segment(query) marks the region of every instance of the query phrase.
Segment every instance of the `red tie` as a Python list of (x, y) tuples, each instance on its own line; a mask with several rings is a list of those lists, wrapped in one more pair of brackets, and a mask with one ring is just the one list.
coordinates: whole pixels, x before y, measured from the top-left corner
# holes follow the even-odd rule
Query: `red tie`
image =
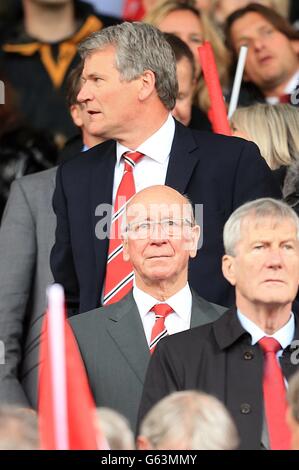
[(270, 444), (270, 448), (273, 450), (290, 450), (290, 432), (287, 425), (286, 420), (287, 401), (286, 400), (286, 389), (283, 374), (277, 360), (276, 353), (282, 348), (279, 342), (273, 338), (268, 337), (264, 337), (258, 342), (264, 353), (264, 371), (263, 384), (264, 404), (268, 429)]
[(291, 95), (289, 94), (282, 94), (284, 95), (280, 95), (279, 98), (279, 102), (285, 104), (286, 104), (290, 103)]
[(124, 210), (127, 203), (135, 195), (135, 186), (133, 172), (135, 165), (144, 155), (139, 152), (127, 152), (122, 155), (124, 162), (124, 171), (123, 176), (117, 191), (111, 225), (111, 236), (109, 242), (109, 247), (105, 283), (103, 304), (111, 304), (117, 302), (131, 290), (134, 275), (131, 263), (123, 260), (123, 249), (120, 236), (121, 230), (121, 221)]
[(165, 320), (168, 315), (174, 311), (169, 305), (165, 303), (161, 304), (157, 304), (151, 309), (155, 314), (155, 323), (152, 330), (150, 344), (150, 353), (152, 354), (154, 351), (156, 346), (160, 339), (161, 339), (168, 334), (165, 325)]

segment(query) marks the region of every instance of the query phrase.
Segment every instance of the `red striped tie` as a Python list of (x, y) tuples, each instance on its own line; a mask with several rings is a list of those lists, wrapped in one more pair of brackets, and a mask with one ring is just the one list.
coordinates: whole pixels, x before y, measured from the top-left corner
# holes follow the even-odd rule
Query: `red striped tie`
[(151, 309), (155, 314), (155, 323), (152, 330), (150, 344), (150, 353), (153, 353), (157, 344), (162, 338), (168, 334), (165, 325), (165, 320), (167, 316), (171, 313), (173, 313), (173, 310), (168, 304), (164, 303), (162, 304), (157, 304)]
[(273, 450), (286, 450), (290, 449), (290, 432), (287, 425), (286, 420), (287, 401), (286, 398), (286, 389), (282, 372), (277, 360), (276, 353), (282, 348), (278, 341), (273, 338), (268, 337), (264, 337), (258, 342), (264, 353), (264, 371), (263, 384), (264, 404), (270, 443), (270, 448)]
[(145, 155), (139, 152), (127, 152), (122, 155), (124, 162), (124, 171), (123, 176), (117, 191), (111, 225), (111, 236), (109, 242), (109, 247), (105, 283), (103, 304), (111, 304), (117, 302), (131, 290), (134, 275), (131, 263), (123, 260), (123, 249), (120, 236), (121, 230), (121, 221), (124, 210), (127, 203), (135, 195), (135, 186), (133, 172), (135, 164)]

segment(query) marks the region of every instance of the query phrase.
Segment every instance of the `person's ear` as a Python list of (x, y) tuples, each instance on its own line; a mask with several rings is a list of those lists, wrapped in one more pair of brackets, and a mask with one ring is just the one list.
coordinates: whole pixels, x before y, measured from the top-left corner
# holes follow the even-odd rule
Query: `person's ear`
[(152, 448), (149, 441), (146, 436), (139, 435), (137, 438), (136, 443), (138, 451), (139, 450), (151, 450)]
[(190, 250), (190, 257), (193, 258), (197, 255), (198, 248), (198, 244), (200, 236), (201, 230), (199, 225), (194, 225), (196, 226), (192, 227), (192, 238), (190, 242), (191, 245)]
[(236, 269), (236, 258), (232, 256), (228, 255), (224, 255), (222, 259), (222, 271), (224, 276), (231, 285), (235, 286), (236, 284), (235, 267)]
[(128, 237), (127, 233), (123, 233), (121, 236), (123, 247), (123, 257), (124, 261), (130, 261), (130, 258), (128, 246)]
[(138, 94), (140, 101), (143, 101), (147, 99), (155, 90), (156, 78), (154, 72), (150, 70), (146, 70), (139, 78), (139, 94)]
[(75, 125), (80, 128), (83, 127), (83, 121), (81, 115), (81, 111), (80, 106), (79, 104), (75, 104), (70, 107), (70, 113), (72, 118)]

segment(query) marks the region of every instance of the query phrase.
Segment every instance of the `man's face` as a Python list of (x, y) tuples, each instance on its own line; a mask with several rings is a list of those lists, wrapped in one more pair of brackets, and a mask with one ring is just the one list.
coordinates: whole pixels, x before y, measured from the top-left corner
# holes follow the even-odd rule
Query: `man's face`
[(177, 64), (177, 76), (179, 89), (175, 107), (172, 112), (173, 116), (182, 123), (187, 126), (190, 122), (191, 118), (192, 104), (193, 93), (194, 87), (194, 82), (192, 74), (192, 67), (189, 60), (184, 56)]
[(86, 105), (86, 109), (90, 116), (90, 124), (89, 128), (91, 133), (99, 135), (105, 138), (112, 138), (120, 140), (125, 133), (132, 127), (130, 123), (136, 116), (136, 107), (138, 102), (139, 84), (139, 79), (128, 82), (121, 80), (120, 75), (115, 66), (115, 48), (110, 46), (103, 50), (95, 52), (86, 58), (82, 75), (82, 87), (77, 98), (79, 102)]
[(293, 301), (297, 293), (299, 280), (299, 246), (294, 222), (287, 218), (279, 220), (271, 218), (257, 219), (253, 216), (248, 216), (241, 223), (241, 241), (237, 243), (235, 256), (224, 255), (223, 260), (223, 274), (230, 283), (236, 287), (236, 294), (237, 304), (240, 309), (246, 311), (246, 306), (251, 305), (287, 305)]
[(254, 12), (250, 12), (234, 22), (231, 28), (230, 36), (234, 48), (237, 52), (243, 44), (248, 46), (248, 52), (244, 78), (248, 81), (252, 82), (265, 93), (275, 87), (288, 82), (299, 68), (298, 58), (293, 43), (283, 34), (274, 28), (264, 17), (259, 14)]
[[(138, 194), (128, 208), (126, 223), (129, 228), (124, 237), (124, 259), (132, 262), (135, 271), (136, 283), (139, 287), (153, 285), (166, 281), (174, 284), (179, 287), (183, 287), (187, 281), (188, 264), (189, 258), (196, 256), (199, 233), (199, 226), (192, 226), (190, 207), (180, 194), (169, 188), (164, 189), (155, 186)], [(175, 229), (175, 235), (171, 235), (175, 223), (179, 229)], [(149, 230), (143, 228), (149, 225)]]
[(198, 76), (200, 72), (200, 65), (199, 60), (198, 47), (202, 44), (204, 40), (202, 27), (199, 18), (195, 14), (190, 11), (186, 10), (177, 10), (168, 14), (157, 26), (162, 32), (170, 33), (174, 34), (181, 39), (188, 45), (192, 52), (194, 56), (195, 63), (196, 69), (196, 76)]

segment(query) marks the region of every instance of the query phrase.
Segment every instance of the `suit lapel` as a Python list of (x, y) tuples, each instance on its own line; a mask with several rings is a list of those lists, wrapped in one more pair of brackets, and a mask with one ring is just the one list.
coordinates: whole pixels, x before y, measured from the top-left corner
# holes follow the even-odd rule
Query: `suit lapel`
[(190, 130), (177, 122), (176, 123), (175, 133), (170, 155), (169, 163), (168, 167), (165, 184), (172, 187), (181, 193), (185, 192), (193, 171), (199, 160), (198, 156), (198, 152), (194, 152), (198, 147), (198, 146)]
[(209, 323), (215, 319), (211, 318), (203, 308), (198, 299), (197, 295), (195, 295), (193, 291), (192, 294), (192, 302), (191, 317), (190, 328), (192, 328), (200, 326)]
[(142, 322), (135, 302), (131, 291), (124, 299), (116, 304), (111, 315), (109, 315), (108, 328), (107, 326), (108, 332), (118, 346), (121, 352), (129, 364), (136, 374), (142, 384), (144, 383), (145, 374), (150, 357), (149, 348), (146, 339)]
[[(92, 157), (94, 160), (91, 165), (91, 186), (90, 190), (91, 196), (91, 211), (90, 215), (91, 221), (91, 225), (94, 235), (94, 248), (95, 254), (98, 291), (101, 294), (103, 288), (104, 278), (98, 273), (105, 273), (106, 269), (106, 262), (109, 242), (107, 232), (110, 227), (111, 218), (112, 200), (114, 173), (116, 158), (116, 143), (113, 141), (109, 141), (97, 147), (98, 153)], [(100, 236), (106, 233), (106, 236)]]

